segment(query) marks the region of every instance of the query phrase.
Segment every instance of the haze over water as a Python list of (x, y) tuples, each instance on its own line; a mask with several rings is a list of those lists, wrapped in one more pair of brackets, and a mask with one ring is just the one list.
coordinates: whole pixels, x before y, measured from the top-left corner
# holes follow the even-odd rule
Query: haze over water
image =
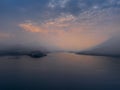
[(47, 56), (42, 58), (36, 59), (25, 56), (21, 57), (1, 57), (0, 60), (0, 90), (119, 90), (120, 88), (120, 71), (119, 73), (120, 67), (120, 58), (104, 57), (95, 56), (77, 55), (69, 53), (52, 53)]

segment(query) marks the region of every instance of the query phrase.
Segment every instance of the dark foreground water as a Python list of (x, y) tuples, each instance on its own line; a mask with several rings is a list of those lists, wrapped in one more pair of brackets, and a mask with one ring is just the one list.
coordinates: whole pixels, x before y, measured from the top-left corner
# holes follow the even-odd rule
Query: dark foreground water
[(41, 59), (36, 59), (24, 56), (25, 57), (1, 57), (0, 60), (0, 90), (120, 90), (120, 58), (101, 57), (97, 56), (90, 56), (78, 55), (66, 53), (52, 53), (54, 54), (50, 54), (46, 57), (40, 58)]

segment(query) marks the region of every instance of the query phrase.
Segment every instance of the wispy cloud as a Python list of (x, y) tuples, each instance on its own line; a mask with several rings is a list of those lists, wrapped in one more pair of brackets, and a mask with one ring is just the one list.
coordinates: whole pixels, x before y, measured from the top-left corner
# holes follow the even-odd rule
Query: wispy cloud
[[(12, 37), (11, 41), (19, 43), (23, 42), (24, 44), (29, 45), (25, 42), (31, 43), (30, 44), (34, 42), (37, 46), (37, 44), (46, 48), (50, 48), (50, 50), (52, 46), (53, 49), (57, 48), (67, 50), (82, 50), (93, 47), (97, 45), (102, 43), (113, 36), (113, 34), (119, 36), (118, 34), (120, 31), (119, 32), (120, 27), (119, 22), (120, 24), (120, 0), (29, 0), (31, 1), (20, 0), (20, 4), (18, 1), (3, 2), (3, 0), (2, 0), (0, 4), (1, 7), (0, 12), (2, 13), (0, 17), (2, 19), (0, 23), (0, 29), (10, 33), (13, 33), (15, 36), (14, 41)], [(9, 36), (1, 34), (0, 38), (1, 37), (7, 38)], [(26, 23), (26, 20), (30, 20), (28, 21)], [(22, 28), (22, 33), (21, 31)]]
[(38, 32), (42, 32), (43, 33), (47, 31), (45, 29), (44, 31), (41, 27), (37, 26), (36, 26), (32, 23), (25, 23), (18, 25), (26, 31), (29, 32), (33, 32), (37, 33)]
[(53, 8), (59, 7), (64, 8), (66, 5), (70, 0), (52, 0), (48, 3), (48, 7)]
[(47, 20), (41, 24), (32, 21), (20, 24), (19, 25), (21, 28), (27, 32), (35, 33), (40, 36), (38, 37), (43, 39), (39, 41), (46, 41), (46, 44), (50, 42), (51, 43), (53, 47), (57, 47), (58, 49), (65, 50), (82, 50), (90, 48), (95, 46), (103, 42), (108, 39), (108, 34), (101, 30), (101, 28), (97, 29), (97, 27), (94, 27), (92, 23), (92, 26), (90, 23), (90, 26), (88, 21), (90, 20), (92, 22), (90, 19), (88, 20), (88, 19), (83, 21), (83, 19), (89, 18), (91, 18), (91, 14), (88, 18), (85, 13), (84, 16), (82, 16), (76, 17), (70, 14), (64, 14), (57, 18), (53, 19)]
[(4, 39), (11, 38), (12, 34), (11, 36), (9, 33), (6, 33), (0, 32), (0, 39)]

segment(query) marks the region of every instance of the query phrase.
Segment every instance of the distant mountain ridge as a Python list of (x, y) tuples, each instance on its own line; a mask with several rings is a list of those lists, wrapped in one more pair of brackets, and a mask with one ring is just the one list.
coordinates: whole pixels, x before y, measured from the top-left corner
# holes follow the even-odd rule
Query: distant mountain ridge
[(94, 48), (89, 50), (78, 52), (77, 53), (77, 54), (90, 55), (103, 56), (109, 56), (116, 57), (120, 57), (120, 45), (119, 38), (117, 37), (113, 37), (115, 38), (112, 38), (98, 46), (97, 46)]
[(24, 55), (29, 56), (33, 58), (38, 58), (42, 57), (47, 56), (47, 53), (49, 52), (41, 50), (37, 49), (39, 50), (33, 48), (32, 50), (32, 48), (20, 47), (10, 47), (12, 48), (7, 49), (9, 48), (0, 50), (0, 56), (26, 56)]

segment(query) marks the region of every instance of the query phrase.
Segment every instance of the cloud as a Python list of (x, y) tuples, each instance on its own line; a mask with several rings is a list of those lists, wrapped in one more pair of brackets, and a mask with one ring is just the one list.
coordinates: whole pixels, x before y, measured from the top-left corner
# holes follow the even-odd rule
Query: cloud
[(41, 30), (43, 29), (39, 27), (34, 25), (35, 24), (29, 23), (25, 23), (18, 25), (26, 31), (29, 32), (33, 32), (37, 33), (38, 32), (42, 32), (43, 33), (47, 31), (43, 30)]
[[(22, 43), (27, 46), (32, 44), (33, 46), (36, 45), (51, 49), (74, 50), (82, 50), (93, 47), (104, 42), (105, 41), (109, 38), (110, 38), (114, 35), (115, 35), (119, 36), (120, 30), (119, 32), (120, 27), (119, 22), (120, 24), (120, 0), (33, 0), (27, 1), (29, 0), (12, 1), (11, 0), (9, 4), (7, 1), (2, 0), (0, 4), (0, 10), (1, 14), (0, 19), (1, 19), (0, 26), (1, 31), (5, 32), (9, 32), (10, 35), (11, 33), (16, 36), (7, 42), (9, 43), (12, 41), (13, 44), (19, 43), (21, 44)], [(4, 38), (9, 38), (10, 36), (2, 33), (0, 36), (1, 40)], [(31, 20), (29, 21), (25, 22), (27, 21), (25, 20)]]
[(62, 15), (59, 17), (52, 20), (49, 20), (44, 23), (45, 26), (50, 27), (64, 28), (67, 27), (67, 28), (71, 26), (71, 22), (72, 24), (76, 19), (77, 18), (72, 15), (62, 14), (64, 15)]
[(30, 32), (35, 34), (36, 33), (38, 40), (38, 42), (40, 42), (48, 45), (49, 43), (53, 50), (54, 49), (57, 47), (58, 50), (82, 50), (90, 48), (95, 46), (101, 43), (102, 43), (108, 39), (108, 35), (102, 31), (99, 30), (102, 28), (96, 29), (98, 27), (94, 27), (90, 24), (89, 26), (87, 21), (83, 22), (80, 21), (84, 18), (80, 17), (76, 17), (72, 15), (65, 14), (57, 18), (49, 20), (47, 20), (41, 24), (34, 22), (33, 21), (20, 24), (19, 25), (21, 28), (27, 32)]
[[(70, 28), (72, 24), (76, 19), (77, 18), (72, 15), (63, 15), (59, 17), (54, 19), (48, 20), (47, 19), (44, 23), (40, 24), (36, 23), (30, 20), (28, 21), (30, 22), (27, 22), (19, 24), (20, 27), (24, 29), (24, 30), (28, 32), (41, 33), (60, 33), (65, 32), (63, 33), (67, 32), (65, 30), (66, 27), (68, 29), (69, 26)], [(70, 30), (69, 28), (68, 33)]]
[(59, 7), (64, 8), (66, 5), (70, 0), (52, 0), (48, 3), (48, 7), (53, 8)]
[(4, 39), (9, 38), (13, 35), (11, 35), (8, 33), (6, 33), (0, 32), (0, 39)]

